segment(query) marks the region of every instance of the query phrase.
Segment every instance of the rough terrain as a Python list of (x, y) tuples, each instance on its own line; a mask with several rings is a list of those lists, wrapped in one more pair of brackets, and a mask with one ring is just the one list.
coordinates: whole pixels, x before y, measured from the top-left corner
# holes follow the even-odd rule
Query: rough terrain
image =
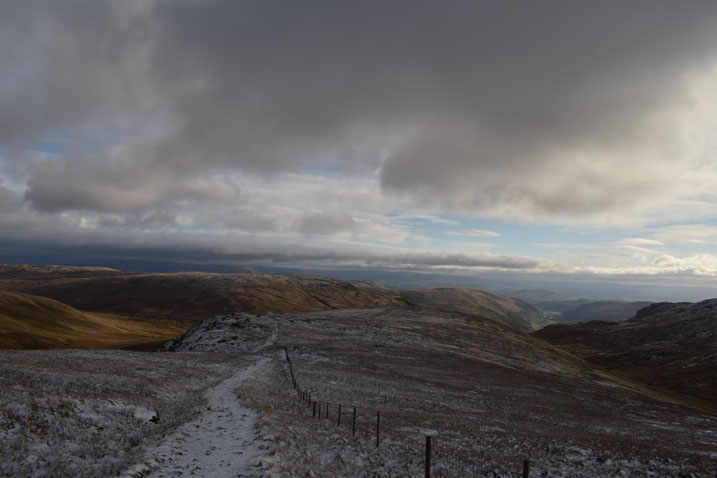
[(598, 321), (575, 324), (551, 325), (533, 334), (538, 337), (562, 348), (579, 357), (623, 376), (638, 380), (650, 386), (675, 392), (702, 400), (704, 405), (717, 410), (717, 320), (717, 298), (696, 303), (657, 303), (640, 310), (633, 319), (615, 322)]
[(163, 435), (170, 434), (180, 425), (191, 421), (205, 412), (208, 400), (204, 391), (241, 371), (256, 361), (255, 357), (234, 354), (194, 353), (163, 354), (116, 351), (56, 350), (52, 351), (0, 351), (0, 476), (23, 477), (73, 476), (78, 478), (116, 476), (134, 465), (141, 465), (148, 459), (144, 452), (161, 442)]
[(207, 403), (197, 418), (181, 426), (168, 436), (157, 446), (144, 453), (145, 461), (124, 473), (128, 477), (140, 475), (152, 478), (161, 478), (186, 475), (211, 476), (215, 478), (252, 477), (258, 478), (265, 476), (259, 464), (262, 452), (259, 446), (260, 442), (255, 433), (255, 425), (258, 418), (257, 412), (242, 405), (238, 399), (235, 391), (244, 381), (266, 365), (269, 359), (264, 358), (258, 360), (236, 374), (220, 383), (206, 392)]
[[(493, 321), (433, 310), (380, 308), (259, 317), (242, 314), (215, 318), (167, 346), (176, 350), (246, 350), (277, 332), (276, 360), (239, 388), (243, 403), (259, 411), (258, 434), (267, 440), (262, 466), (273, 476), (415, 476), (422, 474), (425, 434), (434, 434), (433, 476), (518, 476), (524, 459), (530, 459), (534, 476), (594, 477), (599, 476), (711, 476), (717, 464), (717, 419), (631, 382), (616, 378), (518, 331)], [(286, 347), (298, 384), (321, 403), (322, 419), (312, 417), (313, 405), (299, 399), (295, 393), (282, 347)], [(375, 445), (376, 412), (381, 420), (380, 446)], [(351, 434), (352, 408), (357, 406), (357, 433)], [(340, 427), (337, 414), (339, 403), (343, 407)], [(329, 418), (324, 416), (329, 402)]]

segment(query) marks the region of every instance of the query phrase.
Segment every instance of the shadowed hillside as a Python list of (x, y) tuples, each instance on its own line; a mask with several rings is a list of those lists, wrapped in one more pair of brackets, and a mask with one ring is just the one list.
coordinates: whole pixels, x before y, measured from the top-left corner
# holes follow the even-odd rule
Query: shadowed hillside
[(563, 312), (556, 318), (556, 322), (572, 323), (599, 320), (613, 321), (624, 320), (634, 317), (639, 310), (652, 304), (652, 302), (642, 301), (631, 302), (623, 301), (595, 301), (582, 304), (573, 309), (567, 310)]
[(616, 322), (598, 321), (575, 324), (559, 324), (547, 326), (533, 334), (586, 360), (654, 387), (663, 388), (711, 402), (713, 407), (717, 400), (717, 298), (697, 303), (660, 303), (649, 306), (639, 311), (634, 319)]
[(11, 349), (85, 348), (115, 348), (143, 343), (153, 343), (171, 336), (177, 329), (158, 328), (151, 325), (100, 315), (82, 312), (59, 302), (47, 298), (18, 293), (0, 291), (0, 348)]
[(520, 330), (529, 332), (549, 324), (538, 309), (519, 299), (494, 295), (480, 290), (453, 288), (439, 288), (425, 290), (405, 290), (397, 291), (401, 298), (412, 304), (419, 306), (430, 307), (483, 317), (506, 323)]

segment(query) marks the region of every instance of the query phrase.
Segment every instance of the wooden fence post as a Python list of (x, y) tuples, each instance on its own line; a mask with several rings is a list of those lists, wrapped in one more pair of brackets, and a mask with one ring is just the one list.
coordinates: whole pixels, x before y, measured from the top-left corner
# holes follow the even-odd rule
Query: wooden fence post
[(313, 402), (312, 413), (312, 417), (315, 417), (316, 415), (316, 402)]
[(337, 423), (337, 427), (338, 425), (340, 428), (341, 420), (341, 404), (339, 404), (338, 407)]
[(523, 463), (523, 478), (529, 478), (529, 474), (530, 474), (529, 470), (530, 468), (530, 464), (528, 459), (525, 459)]
[(326, 405), (326, 417), (328, 420), (329, 416), (329, 402), (327, 402)]
[(425, 478), (430, 478), (431, 460), (431, 436), (427, 434), (426, 438), (425, 459)]
[(379, 441), (380, 419), (380, 412), (377, 411), (376, 431), (376, 447), (380, 446), (379, 445)]
[(356, 408), (354, 405), (353, 409), (353, 413), (352, 428), (352, 435), (355, 435), (356, 427)]

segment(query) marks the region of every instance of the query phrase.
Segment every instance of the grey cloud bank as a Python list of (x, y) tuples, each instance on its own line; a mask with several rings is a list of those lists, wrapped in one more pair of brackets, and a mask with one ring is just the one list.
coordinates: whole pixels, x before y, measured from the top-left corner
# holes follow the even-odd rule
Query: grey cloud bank
[[(417, 215), (441, 213), (558, 224), (624, 224), (664, 219), (659, 211), (678, 200), (701, 200), (700, 214), (708, 214), (717, 199), (708, 197), (717, 176), (712, 150), (717, 111), (709, 110), (717, 67), (717, 6), (714, 2), (620, 1), (584, 2), (265, 1), (211, 0), (69, 0), (65, 1), (17, 0), (0, 4), (0, 228), (28, 237), (83, 224), (110, 236), (121, 227), (138, 245), (179, 226), (212, 231), (223, 244), (252, 243), (227, 236), (225, 227), (241, 233), (372, 238), (392, 243), (418, 237), (366, 215), (360, 204), (346, 211), (335, 205), (280, 204), (249, 207), (259, 193), (231, 177), (256, 177), (265, 182), (300, 173), (331, 176), (349, 186), (355, 178), (371, 178), (371, 204), (386, 204)], [(478, 258), (458, 252), (435, 256), (404, 256), (406, 265), (525, 268), (543, 268), (548, 261), (522, 258), (520, 254)], [(62, 154), (27, 155), (42, 142), (61, 142)], [(480, 229), (464, 229), (463, 236), (503, 237)], [(671, 208), (670, 215), (684, 215), (686, 208)]]
[[(650, 175), (651, 162), (668, 160), (670, 129), (677, 127), (670, 113), (689, 102), (684, 75), (703, 69), (714, 60), (717, 7), (713, 2), (399, 2), (88, 1), (51, 2), (31, 1), (3, 3), (0, 52), (3, 70), (0, 137), (9, 142), (40, 140), (48, 135), (100, 123), (110, 131), (134, 123), (157, 131), (148, 138), (129, 137), (114, 148), (89, 157), (86, 150), (31, 174), (27, 198), (40, 208), (122, 209), (155, 204), (142, 196), (156, 189), (156, 174), (179, 181), (225, 167), (268, 174), (322, 163), (348, 171), (379, 167), (384, 190), (413, 195), (420, 201), (436, 201), (451, 210), (524, 209), (527, 213), (571, 216), (642, 207), (667, 187), (668, 178)], [(627, 178), (618, 173), (626, 167), (642, 174)], [(91, 192), (107, 187), (107, 198)]]

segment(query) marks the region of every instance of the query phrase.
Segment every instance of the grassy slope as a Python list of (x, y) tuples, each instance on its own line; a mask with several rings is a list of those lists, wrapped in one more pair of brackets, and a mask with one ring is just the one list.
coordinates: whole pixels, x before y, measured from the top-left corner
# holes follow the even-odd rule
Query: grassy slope
[(716, 410), (717, 396), (717, 356), (715, 352), (715, 337), (717, 322), (712, 315), (692, 317), (676, 315), (642, 317), (623, 321), (597, 321), (569, 324), (554, 324), (537, 331), (532, 335), (549, 342), (585, 360), (605, 368), (616, 374), (644, 383), (649, 386), (682, 394), (704, 401)]
[[(163, 338), (180, 333), (192, 326), (214, 315), (238, 312), (258, 314), (285, 313), (298, 313), (329, 309), (416, 305), (454, 311), (504, 322), (524, 331), (531, 331), (543, 325), (540, 312), (519, 300), (494, 295), (471, 289), (439, 289), (404, 291), (393, 291), (367, 282), (354, 284), (349, 282), (315, 276), (299, 275), (221, 274), (194, 272), (159, 274), (122, 272), (115, 269), (50, 266), (0, 265), (0, 290), (14, 291), (50, 298), (80, 310), (124, 320), (136, 328), (143, 324), (165, 331)], [(101, 346), (113, 346), (105, 340)], [(20, 345), (26, 346), (27, 337)]]
[(426, 306), (483, 317), (506, 323), (522, 331), (530, 332), (548, 324), (539, 311), (530, 305), (518, 299), (490, 294), (479, 290), (454, 288), (439, 288), (427, 290), (410, 290), (398, 291), (399, 295), (405, 300), (418, 306)]
[(115, 348), (162, 340), (175, 334), (177, 330), (161, 329), (150, 325), (97, 314), (85, 313), (51, 299), (25, 294), (0, 291), (0, 348), (11, 349), (82, 348)]

